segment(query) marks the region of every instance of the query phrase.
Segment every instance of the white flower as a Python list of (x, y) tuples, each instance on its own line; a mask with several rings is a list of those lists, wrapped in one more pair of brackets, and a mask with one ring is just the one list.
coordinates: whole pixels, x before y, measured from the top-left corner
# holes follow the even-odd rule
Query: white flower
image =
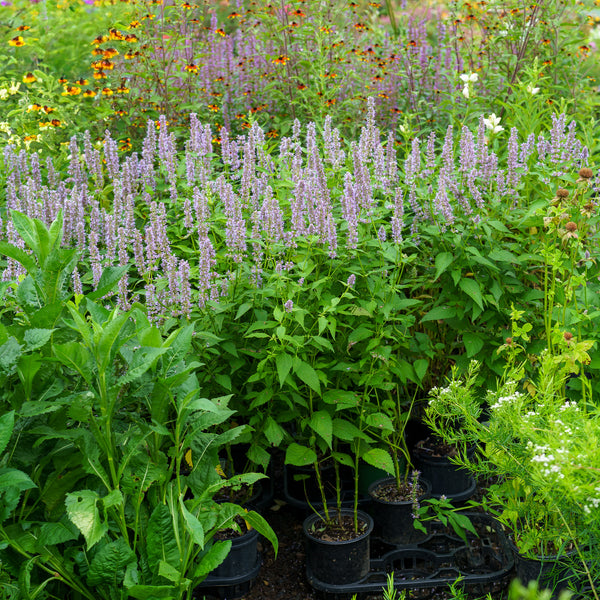
[(496, 116), (495, 113), (491, 113), (487, 119), (483, 118), (483, 123), (485, 124), (486, 128), (492, 131), (492, 133), (499, 133), (505, 129), (499, 125), (501, 118)]
[(10, 135), (11, 131), (11, 130), (10, 126), (8, 122), (0, 122), (0, 132), (2, 132)]
[(478, 74), (476, 73), (470, 73), (468, 74), (462, 74), (460, 75), (460, 79), (464, 82), (468, 84), (470, 82), (477, 82), (478, 80)]
[(529, 93), (533, 95), (537, 94), (540, 90), (540, 88), (539, 87), (535, 87), (531, 84), (529, 84), (528, 86), (527, 84), (526, 91)]
[(462, 92), (463, 96), (467, 99), (468, 99), (470, 95), (469, 88), (468, 84), (466, 84), (463, 89)]
[(0, 100), (5, 100), (7, 99), (9, 95), (8, 90), (4, 88), (0, 88)]
[(17, 93), (21, 85), (21, 83), (19, 82), (11, 81), (11, 83), (8, 89), (9, 94), (13, 95)]

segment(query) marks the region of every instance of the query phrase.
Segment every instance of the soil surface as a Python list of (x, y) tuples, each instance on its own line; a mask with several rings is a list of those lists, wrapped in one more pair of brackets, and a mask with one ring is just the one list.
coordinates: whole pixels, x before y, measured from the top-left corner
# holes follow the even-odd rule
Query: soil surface
[(417, 484), (416, 488), (413, 492), (413, 487), (411, 483), (406, 483), (399, 488), (395, 481), (389, 483), (380, 485), (371, 491), (371, 496), (382, 501), (391, 503), (410, 502), (414, 499), (418, 499), (425, 495), (426, 490), (421, 485)]

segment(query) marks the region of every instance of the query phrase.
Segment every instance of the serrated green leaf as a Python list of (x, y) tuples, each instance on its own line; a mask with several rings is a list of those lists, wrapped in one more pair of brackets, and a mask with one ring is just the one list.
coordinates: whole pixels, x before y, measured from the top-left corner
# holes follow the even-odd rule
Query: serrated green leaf
[(8, 444), (12, 434), (14, 426), (14, 419), (15, 411), (9, 411), (0, 417), (0, 456), (4, 451)]
[(146, 539), (148, 562), (148, 567), (155, 572), (158, 568), (159, 561), (163, 560), (171, 564), (179, 564), (180, 556), (169, 508), (165, 505), (158, 505), (153, 511), (148, 524)]
[(307, 363), (298, 358), (295, 358), (293, 364), (294, 371), (302, 381), (314, 391), (320, 395), (320, 382), (316, 371)]
[(480, 352), (484, 345), (484, 341), (481, 337), (476, 334), (469, 332), (465, 332), (463, 335), (463, 340), (466, 352), (468, 359), (474, 356)]
[(448, 267), (454, 260), (454, 255), (448, 252), (443, 252), (436, 255), (435, 261), (436, 271), (434, 277), (435, 282), (440, 276)]
[(466, 278), (462, 278), (459, 283), (459, 287), (478, 305), (481, 310), (483, 310), (483, 299), (480, 287), (478, 283), (472, 279)]
[(186, 507), (181, 496), (179, 499), (180, 506), (184, 519), (185, 526), (193, 541), (196, 544), (202, 549), (204, 548), (205, 540), (205, 534), (201, 523)]
[(201, 581), (205, 579), (207, 575), (220, 565), (227, 557), (230, 551), (232, 543), (231, 540), (216, 541), (201, 558), (200, 562), (193, 576)]
[(288, 447), (286, 451), (285, 462), (287, 464), (295, 466), (304, 466), (312, 464), (317, 461), (317, 455), (311, 448), (305, 447), (293, 442)]
[(67, 494), (65, 501), (68, 515), (70, 519), (78, 528), (85, 537), (88, 550), (101, 540), (108, 530), (108, 526), (101, 518), (97, 505), (100, 499), (99, 495), (95, 492), (90, 490), (82, 490), (77, 492)]
[(95, 554), (91, 562), (87, 577), (87, 584), (94, 587), (104, 584), (110, 584), (114, 586), (120, 585), (124, 578), (126, 568), (128, 564), (135, 562), (137, 556), (122, 537), (101, 547), (99, 551)]
[(41, 329), (33, 328), (26, 331), (24, 335), (24, 339), (27, 351), (34, 351), (44, 346), (50, 339), (55, 329)]
[(389, 453), (380, 448), (372, 448), (361, 454), (361, 458), (367, 463), (392, 475), (395, 473), (392, 459)]
[(322, 410), (320, 411), (316, 411), (311, 417), (309, 424), (310, 428), (325, 440), (325, 441), (330, 449), (332, 446), (332, 433), (333, 429), (331, 415), (326, 411)]
[(283, 353), (276, 355), (275, 359), (280, 385), (282, 387), (291, 369), (293, 364), (293, 360), (292, 356), (286, 353)]
[(433, 308), (427, 313), (422, 317), (421, 322), (433, 321), (450, 319), (456, 317), (456, 310), (454, 307), (444, 306), (438, 306)]

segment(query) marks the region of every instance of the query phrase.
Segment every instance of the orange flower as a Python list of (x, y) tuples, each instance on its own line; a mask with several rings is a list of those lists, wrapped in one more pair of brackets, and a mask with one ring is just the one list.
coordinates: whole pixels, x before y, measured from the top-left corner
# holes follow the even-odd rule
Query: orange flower
[(18, 31), (26, 31), (30, 29), (30, 26), (24, 25), (22, 25), (18, 27), (15, 29)]
[(83, 97), (88, 98), (94, 98), (96, 94), (95, 91), (91, 90), (85, 90), (83, 93)]
[(226, 32), (222, 29), (220, 28), (215, 30), (215, 34), (217, 34), (223, 37), (227, 36), (226, 35)]
[[(109, 31), (109, 38), (107, 39), (121, 41), (125, 39), (127, 42), (126, 37), (123, 33), (116, 29), (112, 28)], [(106, 41), (108, 40), (103, 40)]]
[(275, 64), (280, 64), (284, 65), (289, 61), (289, 57), (288, 57), (285, 55), (280, 55), (280, 56), (272, 60), (272, 63)]
[(124, 94), (128, 94), (130, 92), (129, 88), (124, 85), (124, 83), (123, 83), (117, 88), (115, 89), (116, 93)]
[(135, 20), (129, 24), (128, 28), (137, 28), (141, 26), (141, 24), (139, 21)]
[(31, 83), (36, 81), (37, 79), (33, 74), (29, 72), (23, 78), (23, 82), (27, 83)]
[(81, 88), (76, 86), (70, 86), (68, 85), (64, 87), (65, 91), (60, 95), (65, 96), (70, 96), (79, 95), (81, 92)]
[(209, 104), (208, 106), (209, 110), (214, 111), (212, 112), (217, 112), (219, 111), (219, 107), (218, 106), (213, 104)]
[(8, 41), (8, 44), (12, 46), (19, 47), (24, 46), (25, 44), (24, 38), (21, 36), (17, 36)]
[(228, 15), (229, 20), (230, 19), (237, 18), (242, 16), (241, 14), (236, 12), (232, 12), (232, 13)]
[(189, 72), (197, 74), (198, 72), (198, 66), (192, 63), (190, 63), (184, 67), (184, 70)]
[(61, 126), (61, 121), (58, 119), (53, 119), (51, 120), (51, 124), (53, 127), (57, 127)]
[(107, 77), (107, 75), (102, 70), (98, 70), (93, 73), (93, 78), (96, 79), (106, 79)]
[(113, 90), (107, 87), (104, 87), (102, 90), (102, 95), (106, 96), (110, 96), (113, 95)]
[(60, 84), (64, 84), (68, 83), (68, 79), (63, 76), (61, 77), (60, 77), (58, 81)]
[(128, 34), (123, 38), (126, 42), (130, 43), (134, 43), (139, 41), (136, 35), (134, 34)]
[(112, 48), (108, 48), (103, 51), (103, 57), (107, 59), (110, 59), (119, 54), (119, 53), (116, 49)]
[(109, 40), (108, 36), (104, 35), (102, 35), (97, 37), (91, 42), (91, 45), (99, 45)]
[(74, 83), (78, 85), (86, 85), (89, 83), (87, 79), (81, 78), (77, 80)]

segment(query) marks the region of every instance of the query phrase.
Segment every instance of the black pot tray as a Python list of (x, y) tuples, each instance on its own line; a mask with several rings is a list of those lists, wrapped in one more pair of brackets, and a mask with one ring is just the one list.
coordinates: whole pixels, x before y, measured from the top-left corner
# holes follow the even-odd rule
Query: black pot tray
[(461, 578), (461, 586), (489, 584), (506, 578), (514, 567), (514, 556), (507, 539), (499, 523), (488, 514), (476, 513), (467, 513), (480, 537), (467, 532), (467, 544), (452, 531), (437, 523), (430, 527), (430, 533), (423, 541), (411, 546), (390, 546), (375, 539), (371, 540), (370, 572), (362, 579), (351, 584), (335, 585), (324, 583), (315, 578), (307, 567), (307, 577), (310, 584), (316, 590), (330, 594), (357, 594), (380, 593), (387, 584), (387, 575), (394, 572), (394, 587), (398, 590), (444, 587)]

